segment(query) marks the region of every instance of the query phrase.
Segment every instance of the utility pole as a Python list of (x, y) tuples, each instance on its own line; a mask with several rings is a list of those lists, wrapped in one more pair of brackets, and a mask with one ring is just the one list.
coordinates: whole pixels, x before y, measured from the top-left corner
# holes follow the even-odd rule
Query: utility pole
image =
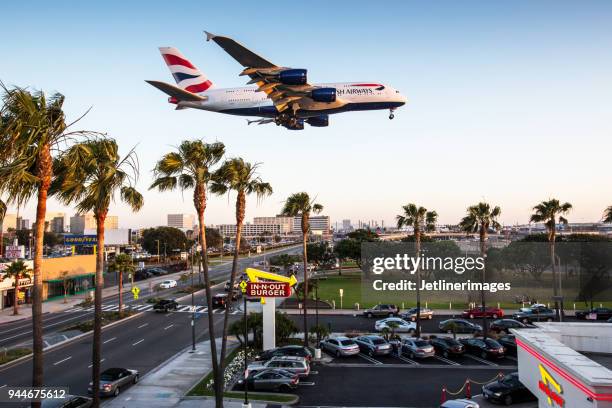
[(192, 352), (195, 352), (196, 348), (195, 343), (195, 306), (194, 291), (195, 293), (194, 287), (194, 283), (193, 252), (193, 246), (191, 249), (191, 306), (192, 310), (191, 317), (192, 345)]
[(247, 311), (247, 301), (246, 290), (242, 288), (243, 292), (243, 298), (244, 320), (244, 369), (243, 373), (244, 379), (244, 402), (242, 406), (244, 408), (250, 408), (251, 406), (248, 399), (248, 387), (246, 371), (248, 362), (247, 359), (248, 332)]

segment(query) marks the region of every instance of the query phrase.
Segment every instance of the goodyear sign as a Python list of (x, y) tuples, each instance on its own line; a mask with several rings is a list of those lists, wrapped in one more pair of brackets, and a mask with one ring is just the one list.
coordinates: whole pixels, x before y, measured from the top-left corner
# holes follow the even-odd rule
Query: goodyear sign
[(97, 243), (97, 235), (66, 235), (64, 238), (64, 245), (69, 246), (75, 246), (96, 245)]

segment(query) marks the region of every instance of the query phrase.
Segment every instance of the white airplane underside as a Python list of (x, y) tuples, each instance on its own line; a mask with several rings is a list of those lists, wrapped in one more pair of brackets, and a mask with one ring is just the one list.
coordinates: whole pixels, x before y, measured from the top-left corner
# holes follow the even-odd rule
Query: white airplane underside
[(245, 68), (239, 75), (249, 76), (248, 84), (255, 84), (257, 87), (248, 87), (216, 89), (212, 87), (212, 82), (176, 49), (169, 47), (161, 47), (160, 51), (178, 85), (176, 86), (158, 81), (146, 81), (171, 97), (168, 102), (175, 104), (177, 109), (190, 108), (241, 116), (253, 116), (262, 118), (257, 120), (248, 120), (248, 124), (255, 123), (261, 124), (274, 123), (290, 129), (303, 129), (305, 123), (318, 127), (328, 126), (329, 122), (329, 115), (344, 112), (370, 110), (390, 110), (389, 118), (393, 119), (393, 111), (406, 103), (406, 98), (396, 90), (386, 85), (370, 82), (336, 83), (312, 85), (307, 83), (307, 70), (276, 66), (229, 38), (207, 33), (207, 41), (213, 40)]

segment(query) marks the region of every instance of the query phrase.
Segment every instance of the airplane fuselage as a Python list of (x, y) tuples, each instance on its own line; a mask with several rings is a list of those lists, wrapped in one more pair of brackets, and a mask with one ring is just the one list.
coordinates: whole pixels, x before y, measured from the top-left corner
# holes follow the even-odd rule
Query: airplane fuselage
[[(363, 82), (349, 82), (347, 83), (337, 83), (315, 84), (313, 86), (336, 89), (336, 100), (332, 102), (317, 102), (301, 103), (299, 109), (294, 113), (297, 117), (306, 118), (351, 111), (378, 110), (392, 110), (405, 104), (407, 99), (393, 88), (379, 83)], [(280, 114), (271, 99), (267, 97), (266, 93), (258, 91), (256, 87), (241, 87), (235, 88), (210, 89), (197, 95), (206, 97), (206, 100), (194, 102), (175, 101), (179, 109), (186, 108), (193, 108), (234, 115), (274, 118)]]

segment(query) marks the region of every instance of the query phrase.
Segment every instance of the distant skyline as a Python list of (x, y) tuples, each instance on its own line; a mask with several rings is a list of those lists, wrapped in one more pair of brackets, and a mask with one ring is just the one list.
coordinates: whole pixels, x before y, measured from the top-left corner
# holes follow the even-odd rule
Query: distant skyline
[[(184, 1), (179, 6), (162, 1), (85, 3), (66, 2), (11, 2), (3, 5), (3, 23), (0, 27), (5, 57), (0, 65), (1, 82), (65, 94), (68, 121), (93, 108), (76, 128), (101, 131), (117, 139), (124, 153), (135, 145), (142, 169), (138, 186), (146, 198), (141, 213), (131, 214), (123, 205), (111, 205), (110, 213), (118, 215), (122, 228), (165, 225), (168, 213), (194, 213), (190, 193), (148, 191), (155, 161), (183, 139), (202, 138), (226, 143), (227, 157), (240, 156), (249, 161), (261, 163), (260, 176), (273, 185), (274, 194), (260, 203), (249, 199), (246, 217), (276, 215), (289, 194), (305, 190), (323, 204), (334, 225), (343, 219), (383, 221), (390, 226), (405, 203), (413, 202), (438, 211), (440, 224), (457, 224), (468, 206), (482, 200), (501, 207), (503, 224), (527, 223), (534, 205), (551, 197), (574, 204), (569, 222), (597, 222), (612, 201), (609, 164), (612, 147), (612, 3), (603, 1), (529, 1), (502, 2), (445, 0), (436, 2), (397, 1), (384, 4), (363, 1), (309, 2), (303, 13), (293, 13), (286, 2), (242, 3)], [(156, 47), (176, 46), (219, 87), (244, 86), (239, 65), (213, 42), (205, 42), (203, 30), (230, 36), (276, 64), (306, 69), (312, 82), (365, 80), (388, 83), (408, 97), (407, 105), (397, 110), (394, 121), (388, 120), (386, 111), (332, 115), (329, 127), (290, 131), (273, 125), (247, 126), (244, 118), (191, 110), (175, 111), (163, 94), (145, 83), (145, 79), (172, 81)], [(233, 223), (234, 197), (209, 197), (206, 223)], [(49, 212), (62, 211), (69, 217), (75, 212), (51, 199), (48, 204)], [(33, 222), (34, 202), (20, 211)]]

